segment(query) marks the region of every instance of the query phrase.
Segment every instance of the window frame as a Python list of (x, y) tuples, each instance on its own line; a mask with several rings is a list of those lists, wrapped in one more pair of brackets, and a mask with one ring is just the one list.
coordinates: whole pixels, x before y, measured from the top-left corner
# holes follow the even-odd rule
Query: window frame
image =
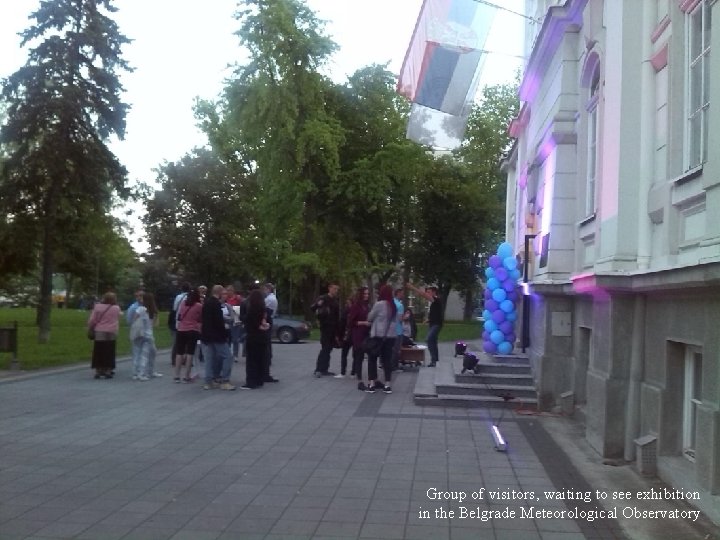
[[(711, 0), (700, 0), (685, 16), (686, 51), (685, 86), (685, 118), (684, 135), (685, 149), (684, 153), (685, 171), (701, 168), (707, 160), (708, 154), (709, 84), (710, 71), (709, 66), (711, 27)], [(701, 76), (694, 78), (695, 70), (699, 70)], [(699, 27), (700, 33), (699, 40), (696, 31)], [(695, 95), (696, 90), (700, 95)]]
[(695, 346), (686, 346), (685, 354), (683, 400), (682, 455), (691, 462), (695, 462), (696, 446), (697, 422), (697, 409), (702, 403), (702, 367), (703, 359), (702, 348)]
[(586, 107), (587, 114), (586, 161), (585, 195), (584, 208), (586, 217), (594, 215), (596, 211), (596, 202), (597, 174), (599, 157), (598, 153), (599, 133), (599, 113), (598, 109), (600, 88), (600, 67), (598, 62), (593, 68), (588, 89), (588, 99)]

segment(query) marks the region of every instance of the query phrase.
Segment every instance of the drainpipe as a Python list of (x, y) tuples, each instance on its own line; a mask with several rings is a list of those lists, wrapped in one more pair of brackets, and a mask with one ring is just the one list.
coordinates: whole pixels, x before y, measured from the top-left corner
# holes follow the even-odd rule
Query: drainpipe
[(624, 459), (631, 462), (635, 460), (635, 445), (634, 440), (640, 435), (641, 405), (641, 385), (643, 376), (646, 306), (646, 295), (637, 294), (634, 301), (633, 330), (631, 345), (629, 382), (628, 389), (628, 397), (626, 405), (625, 439), (624, 448)]

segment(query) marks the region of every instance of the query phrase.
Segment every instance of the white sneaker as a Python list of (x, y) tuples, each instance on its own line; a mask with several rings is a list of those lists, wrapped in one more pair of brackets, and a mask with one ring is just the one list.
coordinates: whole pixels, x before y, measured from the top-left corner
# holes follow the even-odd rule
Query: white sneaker
[(132, 378), (132, 380), (137, 380), (140, 378), (136, 375), (133, 375)]
[(163, 377), (163, 374), (158, 372), (156, 372), (152, 374), (152, 377), (157, 378)]
[(337, 379), (341, 379), (345, 378), (345, 375), (341, 374), (338, 374), (333, 377)]
[(151, 380), (147, 377), (143, 375), (138, 377), (137, 376), (137, 380), (142, 381), (147, 381)]

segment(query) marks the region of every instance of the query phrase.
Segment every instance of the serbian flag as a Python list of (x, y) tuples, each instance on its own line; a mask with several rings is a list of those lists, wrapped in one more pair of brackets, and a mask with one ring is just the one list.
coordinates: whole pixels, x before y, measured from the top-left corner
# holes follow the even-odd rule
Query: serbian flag
[(416, 104), (452, 115), (462, 115), (468, 103), (474, 100), (474, 84), (477, 80), (477, 71), (484, 53), (483, 49), (497, 8), (471, 0), (424, 0), (400, 73), (397, 88), (398, 92)]

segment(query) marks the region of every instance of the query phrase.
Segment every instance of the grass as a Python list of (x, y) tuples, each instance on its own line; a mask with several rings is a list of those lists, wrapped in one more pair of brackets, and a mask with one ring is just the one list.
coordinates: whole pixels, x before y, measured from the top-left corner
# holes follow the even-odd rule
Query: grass
[[(0, 308), (0, 327), (12, 326), (13, 321), (18, 321), (18, 359), (21, 370), (29, 370), (61, 366), (85, 362), (89, 364), (92, 352), (92, 343), (86, 336), (86, 323), (91, 312), (68, 309), (53, 309), (51, 313), (51, 332), (49, 344), (39, 344), (37, 340), (38, 330), (35, 324), (36, 310), (29, 308)], [(168, 313), (159, 313), (159, 324), (155, 329), (155, 340), (158, 348), (167, 348), (171, 346), (171, 335), (166, 323)], [(130, 355), (131, 345), (128, 335), (128, 328), (123, 314), (117, 341), (117, 357)], [(11, 361), (11, 353), (0, 352), (0, 369), (9, 369)]]
[[(0, 308), (0, 327), (12, 326), (13, 321), (18, 321), (18, 359), (21, 370), (29, 370), (61, 366), (79, 363), (89, 363), (92, 351), (92, 342), (86, 338), (86, 323), (91, 312), (68, 309), (53, 309), (51, 313), (51, 332), (50, 343), (40, 345), (37, 341), (38, 332), (35, 323), (36, 310), (29, 308)], [(460, 340), (471, 340), (480, 338), (482, 330), (479, 322), (448, 322), (441, 328), (440, 341), (452, 342)], [(155, 337), (157, 348), (169, 348), (171, 344), (171, 335), (166, 324), (167, 313), (159, 313), (159, 325), (155, 329)], [(117, 342), (117, 357), (129, 355), (132, 349), (128, 335), (129, 329), (123, 315)], [(0, 369), (9, 369), (11, 361), (11, 353), (0, 352)], [(417, 340), (424, 343), (427, 333), (427, 325), (419, 324)], [(310, 340), (319, 340), (319, 331), (316, 327), (311, 333)]]

